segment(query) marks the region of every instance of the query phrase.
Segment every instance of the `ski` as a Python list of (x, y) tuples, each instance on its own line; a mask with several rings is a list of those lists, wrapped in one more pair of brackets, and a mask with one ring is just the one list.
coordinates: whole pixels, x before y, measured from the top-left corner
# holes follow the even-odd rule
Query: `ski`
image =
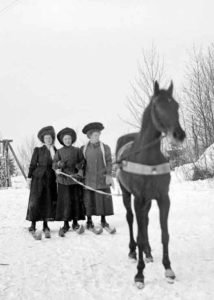
[(96, 226), (88, 228), (86, 229), (94, 233), (94, 234), (98, 234), (97, 235), (102, 233), (103, 232), (103, 228), (101, 226), (97, 225)]
[(114, 227), (108, 226), (104, 226), (103, 229), (105, 229), (108, 233), (113, 234), (117, 233), (116, 232), (116, 228)]
[(42, 240), (42, 233), (43, 232), (34, 230), (29, 232), (31, 233), (31, 234), (35, 240)]
[(85, 231), (85, 229), (83, 225), (81, 224), (78, 228), (74, 229), (73, 230), (78, 234), (83, 234)]
[(50, 230), (46, 230), (48, 229), (44, 230), (45, 239), (46, 238), (51, 238)]
[(60, 237), (65, 237), (65, 230), (64, 232), (63, 228), (60, 228), (58, 233)]

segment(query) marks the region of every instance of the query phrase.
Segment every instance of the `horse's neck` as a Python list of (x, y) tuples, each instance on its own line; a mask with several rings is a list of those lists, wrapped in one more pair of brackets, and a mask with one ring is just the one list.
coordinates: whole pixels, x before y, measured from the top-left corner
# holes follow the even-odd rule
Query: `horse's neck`
[(158, 164), (163, 162), (163, 156), (160, 149), (161, 143), (159, 139), (161, 134), (155, 127), (152, 121), (150, 111), (150, 106), (145, 113), (144, 116), (141, 129), (135, 142), (133, 146), (133, 150), (140, 151), (133, 155), (132, 160), (133, 160), (140, 163), (147, 164)]

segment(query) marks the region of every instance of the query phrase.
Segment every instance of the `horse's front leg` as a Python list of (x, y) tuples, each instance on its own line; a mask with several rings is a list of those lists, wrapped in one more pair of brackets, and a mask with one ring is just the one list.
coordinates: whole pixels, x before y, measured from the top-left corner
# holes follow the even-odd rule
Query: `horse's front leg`
[(126, 216), (129, 228), (130, 239), (129, 246), (130, 251), (129, 252), (129, 257), (136, 260), (136, 248), (137, 244), (135, 241), (133, 233), (133, 220), (134, 218), (131, 206), (131, 194), (121, 186), (121, 188), (123, 195), (123, 202), (126, 209)]
[(160, 214), (160, 223), (162, 236), (163, 252), (163, 257), (162, 262), (164, 266), (165, 270), (165, 276), (170, 279), (175, 279), (175, 274), (171, 268), (171, 265), (169, 257), (168, 248), (169, 241), (168, 224), (168, 217), (170, 205), (170, 200), (168, 195), (165, 195), (158, 199), (158, 203)]
[(144, 286), (144, 278), (143, 271), (145, 267), (145, 265), (143, 257), (143, 251), (145, 247), (146, 235), (145, 237), (146, 228), (145, 209), (144, 205), (140, 199), (136, 198), (135, 198), (134, 202), (135, 206), (135, 210), (137, 222), (138, 232), (137, 240), (138, 252), (139, 252), (138, 263), (137, 267), (138, 271), (135, 277), (135, 282), (137, 287), (139, 288), (143, 288)]
[(147, 204), (146, 202), (145, 220), (145, 226), (146, 224), (145, 231), (145, 235), (146, 241), (145, 240), (144, 252), (146, 257), (145, 261), (148, 262), (146, 263), (153, 262), (153, 258), (151, 253), (151, 249), (149, 241), (148, 232), (149, 216), (149, 210), (150, 212), (152, 202), (150, 200)]

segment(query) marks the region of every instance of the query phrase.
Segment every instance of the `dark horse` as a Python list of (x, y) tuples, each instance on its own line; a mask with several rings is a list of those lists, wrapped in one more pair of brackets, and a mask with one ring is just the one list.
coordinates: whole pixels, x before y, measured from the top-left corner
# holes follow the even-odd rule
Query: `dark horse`
[[(153, 260), (148, 238), (148, 214), (151, 207), (151, 200), (156, 198), (159, 207), (163, 249), (163, 263), (165, 270), (165, 276), (172, 280), (176, 277), (171, 267), (168, 251), (169, 234), (167, 225), (170, 203), (169, 194), (170, 174), (169, 163), (160, 150), (162, 135), (163, 133), (169, 135), (176, 141), (182, 142), (185, 137), (185, 133), (179, 124), (178, 104), (173, 97), (173, 86), (172, 82), (167, 90), (160, 89), (157, 80), (154, 85), (154, 93), (149, 104), (146, 108), (143, 115), (142, 124), (140, 132), (126, 135), (119, 138), (117, 142), (116, 155), (119, 166), (117, 174), (123, 195), (123, 200), (127, 213), (127, 219), (130, 233), (129, 256), (136, 259), (136, 246), (138, 246), (138, 258), (137, 273), (135, 277), (135, 283), (141, 289), (144, 285), (144, 278), (143, 271), (145, 267), (143, 256), (143, 252), (145, 253), (147, 262)], [(131, 207), (131, 195), (134, 195), (134, 205), (137, 221), (138, 231), (136, 244), (133, 234), (133, 215)]]

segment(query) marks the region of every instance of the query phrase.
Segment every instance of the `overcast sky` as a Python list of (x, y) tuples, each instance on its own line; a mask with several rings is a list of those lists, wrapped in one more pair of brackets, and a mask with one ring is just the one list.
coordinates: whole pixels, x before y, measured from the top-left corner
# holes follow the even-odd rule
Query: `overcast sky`
[(5, 138), (13, 138), (15, 146), (20, 144), (25, 136), (30, 136), (37, 133), (40, 128), (47, 125), (53, 125), (57, 131), (67, 126), (74, 128), (78, 134), (78, 144), (82, 144), (86, 140), (81, 131), (82, 127), (89, 122), (96, 121), (102, 121), (106, 128), (103, 132), (102, 139), (114, 149), (117, 137), (132, 130), (122, 119), (130, 120), (131, 116), (126, 106), (126, 98), (131, 94), (130, 84), (137, 75), (137, 62), (140, 58), (142, 49), (150, 49), (153, 42), (164, 59), (168, 78), (172, 78), (176, 87), (181, 85), (188, 54), (194, 43), (197, 47), (209, 45), (214, 39), (214, 6), (213, 1), (182, 0), (178, 1), (130, 0), (24, 0), (18, 1), (0, 0), (0, 133)]

